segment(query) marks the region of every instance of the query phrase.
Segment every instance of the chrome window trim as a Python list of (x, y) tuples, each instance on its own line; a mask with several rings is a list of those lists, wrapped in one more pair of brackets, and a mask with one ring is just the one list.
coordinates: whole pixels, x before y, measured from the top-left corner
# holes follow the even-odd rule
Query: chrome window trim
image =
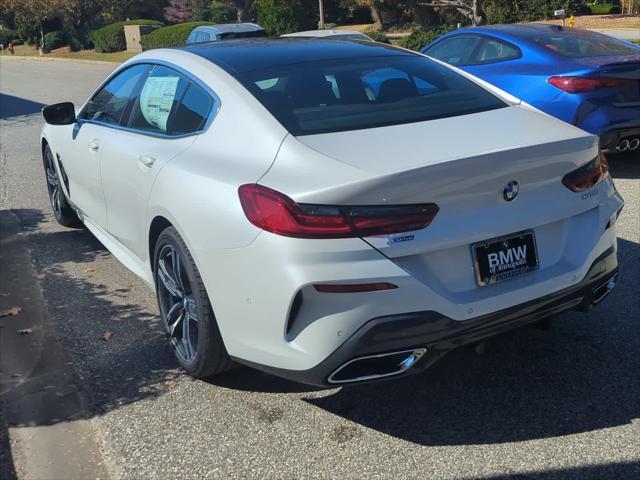
[(177, 65), (161, 60), (148, 60), (147, 59), (132, 62), (118, 69), (108, 76), (92, 94), (82, 107), (79, 113), (81, 115), (90, 101), (114, 78), (125, 70), (138, 65), (161, 66), (171, 69), (183, 76), (189, 81), (201, 87), (211, 98), (213, 102), (212, 106), (205, 123), (199, 130), (193, 132), (177, 135), (173, 135), (156, 132), (146, 131), (91, 119), (78, 118), (77, 123), (79, 125), (86, 123), (92, 124), (136, 134), (157, 138), (168, 139), (180, 139), (201, 134), (207, 131), (213, 122), (221, 107), (221, 101), (218, 95), (204, 82)]

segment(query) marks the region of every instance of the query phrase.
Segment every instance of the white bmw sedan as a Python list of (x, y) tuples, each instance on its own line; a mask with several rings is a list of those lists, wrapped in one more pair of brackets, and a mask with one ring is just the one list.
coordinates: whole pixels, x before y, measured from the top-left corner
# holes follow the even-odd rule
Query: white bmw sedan
[(84, 225), (127, 267), (155, 289), (168, 340), (182, 368), (198, 378), (222, 372), (235, 361), (291, 379), (317, 385), (347, 384), (420, 372), (451, 349), (569, 309), (588, 310), (614, 288), (618, 270), (615, 223), (623, 205), (594, 136), (544, 114), (469, 75), (421, 55), (391, 46), (349, 40), (251, 39), (147, 51), (122, 64), (77, 111), (70, 102), (46, 107), (41, 143), (48, 189), (56, 219), (68, 227)]

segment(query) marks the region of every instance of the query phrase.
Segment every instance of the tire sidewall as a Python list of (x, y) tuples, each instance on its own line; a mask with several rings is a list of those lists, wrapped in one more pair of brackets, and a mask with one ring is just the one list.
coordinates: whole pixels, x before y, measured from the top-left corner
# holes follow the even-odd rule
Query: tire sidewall
[(191, 362), (186, 362), (174, 353), (174, 356), (182, 367), (189, 373), (198, 372), (206, 361), (207, 347), (209, 342), (211, 327), (210, 322), (213, 317), (208, 299), (203, 297), (202, 293), (198, 287), (199, 283), (195, 264), (182, 239), (173, 227), (169, 227), (160, 234), (156, 242), (154, 253), (154, 283), (159, 309), (162, 316), (162, 323), (165, 334), (169, 337), (167, 324), (162, 307), (158, 282), (158, 257), (163, 246), (170, 244), (179, 255), (190, 285), (193, 290), (192, 295), (195, 302), (198, 316), (197, 329), (198, 327), (197, 350), (195, 359)]

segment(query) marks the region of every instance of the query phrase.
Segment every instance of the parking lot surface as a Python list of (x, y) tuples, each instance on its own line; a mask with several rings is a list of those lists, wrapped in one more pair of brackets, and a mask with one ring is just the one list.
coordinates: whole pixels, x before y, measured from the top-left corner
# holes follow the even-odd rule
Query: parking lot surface
[[(63, 229), (54, 221), (48, 201), (38, 141), (42, 105), (68, 100), (81, 103), (113, 66), (63, 62), (4, 60), (0, 63), (0, 216), (19, 225), (19, 237), (25, 239), (33, 269), (15, 273), (38, 285), (37, 297), (24, 302), (39, 301), (72, 370), (70, 377), (82, 399), (76, 411), (42, 421), (38, 417), (17, 419), (5, 411), (0, 433), (6, 475), (24, 476), (31, 468), (25, 452), (30, 433), (82, 421), (93, 437), (86, 446), (96, 445), (101, 469), (111, 478), (348, 478), (511, 479), (640, 479), (640, 153), (610, 158), (613, 177), (627, 204), (618, 223), (620, 274), (619, 286), (600, 306), (588, 314), (573, 312), (559, 315), (550, 330), (527, 327), (489, 340), (482, 355), (468, 349), (451, 353), (423, 375), (395, 381), (354, 387), (319, 390), (295, 384), (243, 367), (207, 381), (192, 380), (178, 370), (162, 333), (154, 293), (128, 271), (87, 231)], [(0, 357), (0, 382), (10, 378), (10, 359)], [(0, 335), (15, 335), (9, 317), (0, 320)]]

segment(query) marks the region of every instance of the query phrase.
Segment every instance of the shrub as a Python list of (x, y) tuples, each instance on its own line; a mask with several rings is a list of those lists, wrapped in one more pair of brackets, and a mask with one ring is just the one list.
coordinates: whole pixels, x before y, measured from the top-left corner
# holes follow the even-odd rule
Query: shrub
[(379, 31), (371, 30), (367, 30), (363, 32), (363, 33), (368, 36), (373, 40), (376, 42), (389, 44), (390, 43), (386, 35), (386, 34), (383, 33)]
[(214, 1), (209, 5), (209, 20), (214, 23), (231, 23), (237, 21), (237, 11), (234, 7), (227, 3), (220, 1)]
[(91, 32), (90, 37), (95, 47), (96, 51), (100, 53), (122, 51), (126, 50), (126, 42), (124, 32), (124, 25), (154, 25), (163, 26), (162, 22), (154, 20), (147, 20), (142, 19), (113, 23), (102, 28)]
[(65, 33), (61, 31), (53, 31), (45, 34), (44, 37), (44, 45), (50, 49), (55, 49), (67, 45), (67, 41)]
[(444, 25), (443, 26), (428, 28), (419, 28), (415, 30), (407, 37), (400, 40), (399, 45), (405, 48), (417, 51), (440, 36), (456, 28), (455, 27)]
[(317, 12), (316, 4), (314, 0), (258, 0), (254, 3), (258, 23), (263, 26), (269, 35), (275, 36), (298, 31), (316, 29), (318, 18), (316, 14), (311, 15), (309, 12)]
[(178, 24), (157, 29), (150, 33), (141, 37), (141, 43), (143, 50), (148, 50), (158, 48), (167, 48), (179, 46), (185, 43), (187, 38), (193, 29), (202, 25), (209, 25), (209, 22), (188, 22), (186, 23)]
[(12, 30), (7, 28), (2, 28), (4, 29), (0, 29), (0, 41), (4, 46), (4, 48), (7, 48), (8, 43), (11, 42), (16, 43), (15, 41), (17, 37), (18, 36), (16, 32)]

